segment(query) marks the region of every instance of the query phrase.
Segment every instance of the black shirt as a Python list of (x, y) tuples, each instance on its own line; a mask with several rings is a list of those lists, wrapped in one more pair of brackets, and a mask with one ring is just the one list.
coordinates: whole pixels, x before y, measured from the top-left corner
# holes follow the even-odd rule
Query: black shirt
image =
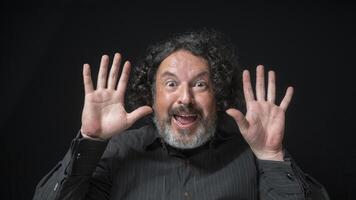
[(94, 141), (80, 137), (80, 133), (72, 142), (70, 149), (62, 161), (40, 181), (33, 199), (131, 199), (140, 200), (151, 199), (155, 200), (193, 199), (215, 200), (242, 199), (252, 200), (257, 199), (305, 199), (317, 195), (314, 199), (328, 199), (326, 193), (322, 187), (303, 173), (287, 155), (284, 162), (272, 161), (265, 161), (256, 159), (250, 148), (239, 134), (232, 134), (219, 130), (209, 142), (198, 148), (190, 150), (179, 150), (164, 143), (153, 126), (145, 126), (139, 129), (129, 130), (114, 137), (108, 142)]

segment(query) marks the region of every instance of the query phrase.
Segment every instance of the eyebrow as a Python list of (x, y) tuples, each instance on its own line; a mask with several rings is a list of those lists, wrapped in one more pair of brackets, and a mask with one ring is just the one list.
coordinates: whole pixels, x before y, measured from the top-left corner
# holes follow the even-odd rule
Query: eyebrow
[[(166, 71), (160, 76), (162, 77), (171, 76), (176, 78), (177, 77), (174, 73), (167, 71)], [(203, 77), (202, 76), (208, 75), (209, 77), (209, 72), (207, 71), (203, 71), (199, 73), (193, 78)]]
[(175, 77), (177, 76), (173, 73), (168, 71), (166, 71), (160, 76), (163, 77), (170, 76)]

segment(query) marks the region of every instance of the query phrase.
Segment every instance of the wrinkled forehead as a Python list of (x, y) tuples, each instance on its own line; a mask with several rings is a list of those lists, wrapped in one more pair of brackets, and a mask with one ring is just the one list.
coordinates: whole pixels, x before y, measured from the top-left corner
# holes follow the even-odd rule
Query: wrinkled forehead
[(156, 78), (157, 78), (171, 74), (178, 75), (182, 77), (183, 78), (187, 78), (197, 76), (195, 75), (205, 74), (209, 76), (210, 73), (209, 66), (208, 62), (203, 58), (198, 56), (193, 55), (191, 52), (184, 50), (180, 50), (171, 54), (162, 61), (159, 66), (156, 74)]

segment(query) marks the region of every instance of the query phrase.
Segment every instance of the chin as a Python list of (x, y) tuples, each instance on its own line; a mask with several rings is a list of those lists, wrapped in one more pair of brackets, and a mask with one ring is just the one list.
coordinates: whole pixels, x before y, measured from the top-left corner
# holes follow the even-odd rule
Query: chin
[(166, 143), (176, 148), (183, 149), (191, 149), (196, 148), (201, 146), (210, 140), (213, 135), (214, 132), (210, 131), (207, 131), (203, 126), (193, 129), (172, 129), (172, 127), (166, 125), (163, 129), (159, 130), (160, 134)]
[(181, 127), (174, 122), (174, 119), (170, 118), (169, 120), (161, 120), (155, 115), (153, 119), (159, 134), (166, 143), (173, 147), (181, 149), (191, 149), (196, 148), (201, 146), (207, 142), (212, 138), (215, 133), (216, 123), (215, 117), (211, 118), (211, 120), (204, 120), (200, 119), (195, 122), (191, 126)]

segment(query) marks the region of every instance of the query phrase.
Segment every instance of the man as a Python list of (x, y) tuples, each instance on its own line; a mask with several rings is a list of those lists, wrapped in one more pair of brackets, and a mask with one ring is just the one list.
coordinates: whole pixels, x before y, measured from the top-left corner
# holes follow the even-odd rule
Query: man
[[(149, 48), (146, 56), (140, 64), (134, 68), (133, 76), (129, 79), (131, 65), (127, 60), (124, 64), (119, 78), (121, 55), (117, 53), (114, 57), (112, 67), (108, 69), (109, 57), (104, 55), (101, 60), (96, 89), (93, 84), (89, 65), (84, 63), (83, 72), (85, 95), (81, 129), (63, 160), (38, 184), (34, 199), (264, 199), (328, 199), (326, 192), (316, 181), (302, 172), (284, 149), (282, 144), (285, 124), (285, 113), (293, 94), (293, 88), (289, 86), (283, 99), (279, 105), (275, 104), (275, 75), (273, 71), (268, 72), (268, 84), (266, 93), (264, 69), (262, 65), (257, 66), (255, 96), (247, 69), (242, 74), (242, 85), (239, 81), (241, 73), (236, 61), (235, 49), (223, 34), (209, 30), (202, 30), (178, 35)], [(153, 112), (152, 123), (137, 129), (128, 129), (138, 120)], [(243, 105), (240, 90), (243, 90), (246, 107), (246, 115), (234, 107)], [(127, 113), (125, 103), (125, 92), (129, 81), (131, 87), (126, 99), (133, 111)]]

